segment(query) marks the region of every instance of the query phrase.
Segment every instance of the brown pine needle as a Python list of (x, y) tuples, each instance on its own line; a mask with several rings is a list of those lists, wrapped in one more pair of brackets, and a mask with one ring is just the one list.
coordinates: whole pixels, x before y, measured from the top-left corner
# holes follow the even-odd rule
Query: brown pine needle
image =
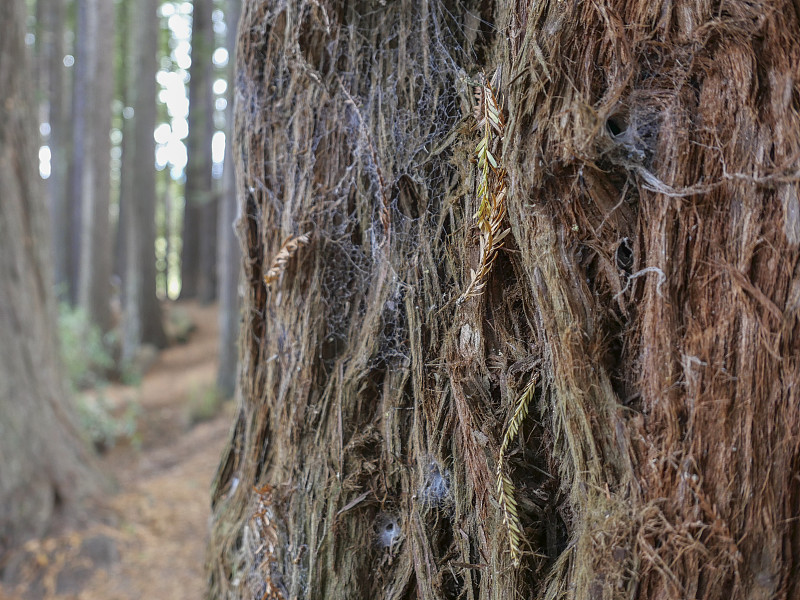
[(477, 221), (481, 237), (481, 255), (478, 269), (471, 272), (471, 282), (456, 303), (461, 304), (470, 297), (479, 296), (482, 292), (491, 269), (498, 250), (502, 247), (503, 240), (511, 230), (505, 226), (506, 204), (506, 172), (502, 165), (501, 149), (505, 126), (501, 103), (494, 91), (498, 79), (499, 71), (492, 82), (488, 82), (477, 86), (475, 91), (476, 103), (474, 115), (482, 136), (475, 150), (479, 172), (477, 195), (479, 207), (474, 217)]
[(514, 565), (519, 567), (522, 551), (522, 527), (519, 519), (515, 497), (515, 487), (510, 477), (505, 471), (506, 452), (509, 445), (518, 432), (521, 425), (528, 413), (530, 403), (534, 395), (539, 374), (535, 374), (523, 392), (518, 401), (513, 415), (506, 430), (501, 446), (497, 466), (497, 490), (499, 502), (503, 515), (503, 522), (507, 530), (509, 541), (509, 549)]
[(284, 271), (288, 262), (301, 246), (306, 245), (309, 241), (309, 234), (305, 234), (298, 236), (289, 236), (283, 243), (280, 249), (273, 260), (269, 269), (264, 276), (264, 282), (269, 285), (276, 281)]

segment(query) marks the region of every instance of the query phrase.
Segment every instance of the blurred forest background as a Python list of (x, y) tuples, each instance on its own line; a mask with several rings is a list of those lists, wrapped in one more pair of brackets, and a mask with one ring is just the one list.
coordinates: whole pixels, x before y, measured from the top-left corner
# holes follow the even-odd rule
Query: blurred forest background
[[(5, 108), (0, 147), (16, 168), (19, 197), (8, 170), (0, 172), (4, 207), (0, 219), (8, 265), (18, 269), (3, 282), (3, 383), (0, 387), (0, 456), (8, 466), (0, 476), (0, 598), (11, 592), (27, 597), (193, 597), (200, 594), (210, 484), (230, 418), (224, 401), (233, 396), (237, 357), (239, 249), (234, 230), (236, 214), (235, 176), (229, 150), (236, 29), (241, 0), (13, 0), (0, 33), (0, 102)], [(21, 205), (21, 222), (49, 238), (36, 244), (41, 260), (15, 261), (16, 247), (27, 253), (31, 235), (14, 221)], [(76, 520), (60, 519), (87, 493), (102, 503)], [(41, 298), (26, 289), (25, 270), (47, 280)], [(23, 136), (39, 164), (27, 165), (26, 150), (14, 137)], [(27, 381), (12, 359), (13, 354), (32, 369)], [(30, 328), (20, 316), (26, 303), (32, 308)], [(56, 418), (36, 416), (38, 401)], [(54, 362), (42, 347), (58, 347)], [(87, 486), (81, 464), (91, 466)], [(25, 135), (38, 126), (38, 140)], [(94, 446), (97, 457), (79, 448)], [(69, 439), (80, 440), (76, 451)]]
[[(223, 312), (236, 312), (227, 291), (235, 286), (238, 266), (232, 226), (235, 208), (232, 166), (225, 167), (226, 131), (233, 118), (230, 85), (234, 34), (240, 8), (235, 0), (182, 2), (81, 0), (40, 0), (30, 3), (26, 43), (34, 57), (40, 133), (39, 171), (46, 184), (53, 234), (53, 268), (63, 327), (85, 326), (103, 348), (89, 360), (104, 362), (100, 355), (107, 352), (122, 376), (138, 376), (144, 348), (166, 346), (162, 309), (163, 301), (195, 299), (204, 304), (224, 300)], [(233, 360), (225, 360), (219, 377), (224, 394), (232, 393)], [(234, 333), (225, 331), (225, 341), (233, 340)]]

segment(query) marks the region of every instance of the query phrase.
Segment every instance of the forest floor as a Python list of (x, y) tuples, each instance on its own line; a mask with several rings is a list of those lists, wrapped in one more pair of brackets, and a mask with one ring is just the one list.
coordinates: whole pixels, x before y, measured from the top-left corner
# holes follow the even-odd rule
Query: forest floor
[(231, 423), (233, 407), (229, 401), (208, 420), (195, 424), (197, 410), (192, 408), (214, 393), (217, 368), (217, 307), (202, 307), (192, 304), (179, 305), (196, 327), (187, 344), (174, 345), (161, 352), (138, 386), (111, 385), (102, 391), (114, 406), (139, 403), (136, 443), (120, 443), (100, 457), (101, 470), (115, 482), (114, 491), (107, 494), (78, 525), (74, 523), (50, 538), (31, 541), (16, 556), (17, 585), (12, 589), (0, 587), (0, 599), (78, 599), (82, 600), (181, 599), (203, 598), (206, 582), (204, 563), (210, 507), (210, 488)]

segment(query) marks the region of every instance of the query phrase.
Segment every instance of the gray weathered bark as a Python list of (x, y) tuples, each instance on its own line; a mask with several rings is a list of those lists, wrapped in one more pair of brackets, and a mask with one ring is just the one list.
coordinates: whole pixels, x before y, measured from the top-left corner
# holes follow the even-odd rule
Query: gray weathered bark
[(0, 491), (0, 566), (5, 552), (24, 537), (40, 535), (50, 524), (55, 511), (70, 508), (95, 487), (91, 457), (77, 434), (57, 349), (55, 307), (52, 283), (50, 235), (46, 203), (37, 168), (37, 118), (24, 42), (26, 8), (23, 0), (5, 2), (3, 18), (0, 22), (0, 106), (4, 107), (0, 127), (0, 322)]

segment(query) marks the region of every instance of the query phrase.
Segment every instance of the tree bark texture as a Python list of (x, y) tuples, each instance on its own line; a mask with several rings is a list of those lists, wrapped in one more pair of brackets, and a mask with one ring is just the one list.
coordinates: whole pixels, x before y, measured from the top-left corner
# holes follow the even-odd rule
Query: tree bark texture
[(153, 134), (156, 121), (156, 51), (158, 44), (158, 0), (143, 0), (134, 4), (135, 17), (132, 21), (137, 82), (133, 92), (134, 120), (132, 143), (126, 143), (125, 151), (131, 163), (134, 176), (133, 193), (124, 198), (127, 202), (124, 224), (127, 228), (125, 235), (126, 240), (125, 299), (123, 337), (123, 360), (132, 360), (143, 343), (162, 347), (166, 345), (166, 336), (163, 328), (161, 308), (156, 293), (155, 240), (155, 212), (156, 198), (154, 161), (155, 145)]
[[(230, 84), (228, 94), (226, 145), (225, 160), (222, 185), (223, 191), (219, 203), (219, 223), (217, 243), (218, 260), (219, 336), (219, 363), (217, 381), (218, 387), (225, 397), (234, 397), (238, 359), (238, 338), (240, 314), (240, 300), (239, 287), (241, 264), (241, 254), (234, 228), (234, 222), (237, 218), (238, 200), (235, 167), (233, 156), (233, 124), (235, 99), (234, 86)], [(227, 26), (226, 45), (229, 51), (229, 81), (233, 82), (235, 75), (235, 53), (239, 18), (241, 14), (241, 0), (228, 0), (225, 15), (225, 21)]]
[(215, 294), (215, 244), (203, 234), (212, 230), (212, 237), (216, 238), (216, 203), (212, 183), (212, 163), (211, 140), (214, 132), (213, 121), (212, 56), (214, 49), (214, 35), (212, 17), (214, 6), (213, 0), (198, 0), (193, 4), (192, 23), (192, 63), (190, 69), (189, 96), (189, 136), (187, 140), (188, 163), (186, 169), (185, 202), (182, 238), (183, 245), (181, 255), (181, 297), (186, 298), (199, 298), (204, 301), (212, 301)]
[[(238, 420), (221, 463), (213, 494), (214, 520), (209, 553), (210, 596), (233, 598), (649, 598), (798, 598), (800, 471), (800, 201), (800, 6), (791, 2), (527, 2), (295, 2), (247, 0), (240, 28), (235, 157), (240, 167), (245, 290)], [(505, 235), (480, 292), (460, 300), (483, 259), (477, 222), (482, 181), (479, 139), (490, 137), (491, 177), (498, 183), (496, 237)], [(494, 96), (503, 118), (477, 128), (473, 110)]]
[(91, 459), (76, 430), (62, 370), (59, 363), (47, 208), (37, 167), (38, 132), (32, 83), (24, 43), (26, 6), (24, 0), (15, 0), (5, 4), (4, 17), (0, 23), (0, 105), (4, 110), (0, 125), (0, 280), (0, 445), (0, 564), (6, 551), (26, 537), (40, 535), (48, 527), (55, 512), (70, 507), (95, 487)]

